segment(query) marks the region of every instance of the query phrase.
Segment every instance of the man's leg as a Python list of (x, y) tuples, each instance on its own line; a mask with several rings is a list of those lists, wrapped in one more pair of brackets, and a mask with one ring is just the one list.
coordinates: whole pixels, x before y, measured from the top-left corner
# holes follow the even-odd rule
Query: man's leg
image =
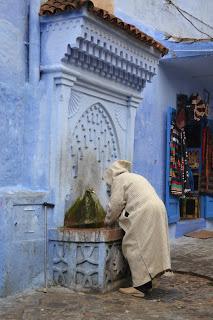
[(139, 290), (139, 291), (144, 293), (145, 294), (149, 293), (152, 289), (152, 281), (150, 281), (140, 286), (134, 288), (138, 290)]
[(150, 281), (142, 285), (137, 287), (121, 288), (120, 287), (119, 292), (126, 294), (128, 294), (137, 297), (143, 297), (147, 294), (152, 290), (152, 281)]

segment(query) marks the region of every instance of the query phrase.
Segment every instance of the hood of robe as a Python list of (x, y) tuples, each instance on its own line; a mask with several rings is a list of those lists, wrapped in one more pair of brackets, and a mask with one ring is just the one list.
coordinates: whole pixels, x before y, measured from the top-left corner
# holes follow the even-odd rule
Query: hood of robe
[(109, 185), (112, 185), (113, 179), (117, 176), (125, 172), (130, 172), (131, 168), (131, 162), (130, 162), (126, 160), (117, 160), (107, 169), (106, 169), (103, 179), (104, 177), (104, 181)]

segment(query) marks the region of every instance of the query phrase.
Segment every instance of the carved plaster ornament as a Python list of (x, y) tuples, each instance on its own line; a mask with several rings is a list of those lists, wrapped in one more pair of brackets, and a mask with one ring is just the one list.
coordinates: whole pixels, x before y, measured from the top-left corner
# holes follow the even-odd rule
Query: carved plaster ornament
[(117, 159), (119, 154), (119, 147), (117, 141), (116, 133), (113, 126), (112, 120), (107, 113), (104, 108), (100, 103), (96, 103), (88, 108), (81, 116), (76, 124), (73, 134), (73, 140), (71, 148), (71, 156), (73, 160), (73, 178), (78, 178), (78, 169), (79, 161), (85, 160), (90, 152), (96, 155), (97, 162), (101, 164), (103, 172), (108, 167), (109, 163)]

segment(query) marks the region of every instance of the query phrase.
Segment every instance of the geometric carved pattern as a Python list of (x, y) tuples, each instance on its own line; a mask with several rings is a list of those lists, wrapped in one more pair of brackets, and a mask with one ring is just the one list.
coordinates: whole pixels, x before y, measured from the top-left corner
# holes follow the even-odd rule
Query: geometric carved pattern
[[(53, 283), (79, 291), (87, 291), (99, 290), (103, 292), (111, 290), (119, 285), (129, 277), (128, 270), (128, 265), (122, 254), (121, 243), (121, 233), (117, 234), (118, 239), (105, 242), (102, 236), (99, 238), (102, 232), (97, 229), (91, 229), (91, 236), (89, 229), (85, 234), (85, 238), (82, 238), (82, 231), (80, 231), (79, 237), (69, 238), (73, 231), (69, 230), (64, 231), (63, 236), (60, 240), (56, 237), (52, 238), (51, 246), (50, 257), (52, 260), (51, 267), (52, 265)], [(113, 229), (109, 229), (109, 235)], [(75, 231), (76, 236), (79, 231)], [(84, 242), (79, 242), (79, 240), (84, 240)]]
[(116, 280), (118, 280), (126, 276), (128, 266), (123, 256), (121, 247), (121, 243), (117, 243), (113, 243), (112, 245), (108, 245), (106, 255), (107, 253), (106, 260), (105, 278), (105, 282), (106, 286)]
[(98, 265), (99, 267), (98, 260), (99, 256), (98, 251), (98, 246), (94, 246), (86, 244), (82, 245), (77, 246), (77, 251), (76, 272), (76, 284), (79, 285), (79, 284), (85, 288), (93, 288), (98, 286)]
[(100, 103), (96, 103), (88, 108), (82, 115), (75, 127), (72, 137), (71, 154), (73, 166), (72, 167), (72, 177), (77, 179), (78, 173), (78, 169), (79, 161), (83, 160), (86, 151), (91, 151), (96, 154), (96, 158), (98, 162), (102, 164), (102, 170), (104, 171), (106, 167), (108, 167), (109, 163), (117, 159), (119, 155), (119, 150), (115, 133), (113, 127), (112, 122), (105, 110)]
[[(133, 88), (140, 91), (145, 87), (146, 81), (150, 82), (155, 73), (151, 69), (147, 69), (147, 64), (145, 64), (145, 69), (142, 65), (137, 64), (132, 60), (128, 61), (121, 55), (108, 51), (106, 49), (96, 46), (96, 50), (100, 52), (97, 57), (90, 53), (93, 52), (94, 43), (91, 46), (90, 52), (87, 52), (91, 42), (78, 38), (79, 47), (72, 48), (69, 44), (67, 53), (63, 61), (69, 64), (73, 64), (83, 68), (91, 72), (93, 72), (105, 78), (111, 79)], [(110, 60), (103, 59), (108, 55), (110, 58)], [(85, 45), (80, 45), (83, 43)]]
[(159, 58), (150, 50), (146, 50), (143, 45), (139, 46), (136, 44), (130, 43), (125, 39), (111, 32), (111, 30), (107, 30), (95, 22), (89, 22), (89, 20), (81, 22), (81, 28), (80, 32), (75, 34), (67, 49), (63, 62), (74, 65), (81, 69), (86, 70), (104, 78), (111, 80), (140, 91), (144, 88), (147, 82), (151, 82), (152, 77), (156, 74), (156, 69)]
[[(84, 69), (97, 74), (100, 76), (116, 81), (140, 91), (145, 87), (146, 81), (150, 82), (156, 71), (156, 58), (147, 53), (142, 49), (141, 50), (135, 47), (126, 44), (125, 40), (122, 40), (116, 36), (113, 36), (111, 32), (106, 33), (106, 31), (101, 30), (100, 26), (98, 26), (87, 23), (82, 28), (82, 34), (76, 37), (76, 40), (71, 47), (69, 43), (67, 51), (63, 60), (66, 63), (73, 64)], [(99, 32), (94, 32), (97, 28)]]
[(78, 93), (71, 89), (69, 102), (68, 109), (68, 118), (72, 118), (78, 111), (80, 106), (79, 105), (80, 99), (80, 95)]
[[(140, 91), (144, 88), (147, 82), (151, 82), (152, 77), (156, 74), (160, 53), (155, 52), (144, 43), (139, 44), (137, 40), (129, 41), (127, 34), (122, 36), (121, 32), (112, 32), (112, 28), (108, 25), (103, 26), (98, 19), (90, 18), (87, 14), (82, 12), (77, 20), (75, 17), (68, 18), (66, 14), (60, 21), (56, 18), (56, 21), (45, 19), (42, 22), (42, 33), (47, 32), (51, 34), (49, 39), (54, 39), (53, 33), (57, 31), (57, 36), (61, 36), (63, 45), (67, 46), (67, 50), (62, 61), (66, 64), (73, 65), (81, 70), (81, 75), (85, 71), (94, 74), (98, 76), (134, 89)], [(66, 34), (69, 34), (69, 42), (67, 45), (67, 38)]]
[(67, 281), (66, 280), (66, 275), (68, 271), (68, 262), (65, 260), (64, 255), (65, 250), (63, 244), (54, 244), (54, 248), (53, 267), (53, 279), (55, 284), (59, 284), (60, 285), (65, 286)]

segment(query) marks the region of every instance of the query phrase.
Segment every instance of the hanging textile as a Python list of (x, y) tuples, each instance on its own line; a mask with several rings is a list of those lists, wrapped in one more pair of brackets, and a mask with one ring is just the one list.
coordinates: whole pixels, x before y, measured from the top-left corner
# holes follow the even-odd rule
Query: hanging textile
[(204, 102), (198, 94), (195, 94), (190, 97), (191, 102), (191, 106), (193, 110), (193, 117), (195, 121), (199, 121), (203, 118), (206, 117), (207, 119), (208, 115), (208, 104)]
[(202, 170), (201, 175), (200, 192), (206, 194), (213, 195), (213, 127), (212, 129), (210, 125), (206, 127), (205, 127), (202, 132)]
[(183, 196), (190, 191), (191, 191), (190, 184), (189, 168), (188, 163), (188, 158), (186, 148), (186, 139), (184, 127), (177, 126), (177, 121), (173, 121), (171, 126), (170, 151), (170, 190), (171, 194), (179, 197)]

